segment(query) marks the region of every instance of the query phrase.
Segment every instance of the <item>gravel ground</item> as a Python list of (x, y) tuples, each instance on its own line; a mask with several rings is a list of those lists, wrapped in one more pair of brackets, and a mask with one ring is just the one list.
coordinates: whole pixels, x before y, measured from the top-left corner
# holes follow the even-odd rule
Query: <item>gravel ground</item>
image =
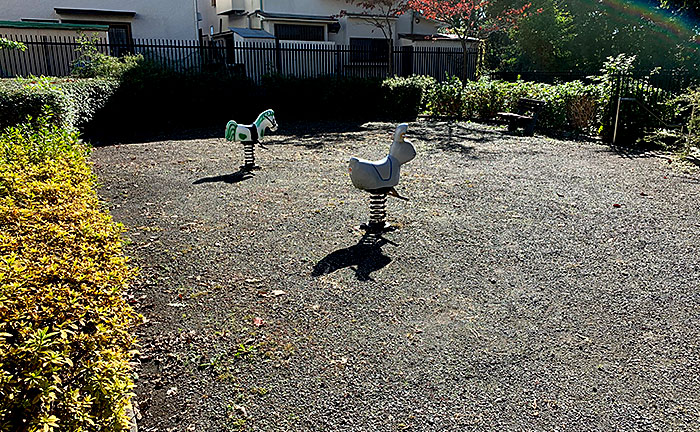
[(395, 124), (300, 124), (265, 139), (269, 149), (256, 151), (262, 169), (249, 179), (235, 174), (242, 161), (242, 148), (219, 138), (154, 142), (97, 148), (92, 155), (102, 187), (99, 192), (132, 241), (127, 250), (142, 273), (130, 296), (147, 321), (139, 330), (141, 345), (136, 372), (141, 431), (504, 431), (700, 431), (700, 218), (698, 210), (699, 175), (680, 172), (661, 158), (619, 154), (600, 144), (508, 135), (503, 128), (467, 123), (423, 122), (411, 124), (408, 135), (419, 155), (403, 169), (399, 191), (412, 201), (389, 200), (389, 219), (399, 228), (375, 243), (362, 243), (357, 225), (368, 218), (367, 195), (352, 188), (345, 166), (349, 155), (378, 159), (386, 154)]

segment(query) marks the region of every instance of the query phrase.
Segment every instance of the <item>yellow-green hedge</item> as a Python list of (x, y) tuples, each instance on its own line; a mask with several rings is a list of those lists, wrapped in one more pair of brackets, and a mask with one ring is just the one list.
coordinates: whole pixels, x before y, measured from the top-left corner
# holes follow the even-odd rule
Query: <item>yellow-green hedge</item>
[(26, 125), (8, 129), (0, 137), (0, 431), (121, 431), (126, 425), (125, 408), (129, 402), (132, 385), (128, 363), (134, 340), (131, 332), (137, 317), (121, 295), (133, 275), (123, 254), (119, 228), (102, 208), (94, 191), (95, 177), (86, 161), (87, 148), (77, 140), (78, 136), (42, 120), (37, 128)]

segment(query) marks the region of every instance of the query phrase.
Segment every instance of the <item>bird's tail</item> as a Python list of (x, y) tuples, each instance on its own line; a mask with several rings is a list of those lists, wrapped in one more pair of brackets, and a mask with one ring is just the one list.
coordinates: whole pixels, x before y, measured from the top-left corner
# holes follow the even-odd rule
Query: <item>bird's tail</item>
[(226, 140), (231, 141), (235, 141), (236, 131), (236, 130), (238, 126), (236, 122), (232, 120), (227, 123), (227, 124), (225, 132), (225, 136)]

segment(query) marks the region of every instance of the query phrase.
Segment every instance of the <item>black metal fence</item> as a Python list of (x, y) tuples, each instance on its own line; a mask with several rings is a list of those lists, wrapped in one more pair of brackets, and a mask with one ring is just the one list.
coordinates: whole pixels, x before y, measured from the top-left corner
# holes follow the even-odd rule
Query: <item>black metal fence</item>
[[(666, 71), (662, 72), (637, 72), (633, 74), (619, 74), (614, 77), (615, 88), (630, 90), (635, 89), (640, 89), (646, 92), (651, 91), (673, 94), (683, 91), (689, 87), (700, 84), (700, 73), (692, 73), (684, 71)], [(520, 80), (551, 84), (578, 80), (587, 83), (592, 83), (601, 75), (601, 71), (559, 71), (555, 72), (537, 71), (502, 71), (490, 73), (491, 78), (512, 81)]]
[(326, 75), (349, 77), (380, 78), (391, 76), (429, 75), (441, 82), (448, 76), (462, 76), (464, 72), (463, 64), (466, 55), (466, 79), (474, 79), (476, 75), (478, 51), (469, 51), (465, 53), (459, 48), (424, 47), (400, 46), (381, 48), (359, 47), (320, 42), (305, 42), (275, 41), (273, 42), (248, 42), (231, 44), (227, 48), (227, 64), (232, 65), (239, 73), (243, 73), (248, 77), (258, 81), (263, 75), (271, 73), (307, 78)]
[[(143, 55), (145, 59), (161, 65), (165, 68), (182, 73), (191, 74), (209, 70), (242, 75), (259, 82), (264, 75), (274, 73), (286, 76), (305, 77), (329, 76), (380, 78), (391, 76), (429, 75), (442, 82), (447, 76), (459, 76), (465, 79), (475, 79), (477, 70), (478, 51), (463, 52), (460, 48), (397, 46), (383, 49), (340, 45), (330, 42), (302, 42), (271, 40), (267, 42), (249, 42), (136, 39), (127, 44), (115, 44), (99, 38), (92, 42), (99, 52), (116, 57), (129, 53)], [(69, 76), (74, 66), (81, 60), (80, 43), (75, 37), (47, 36), (34, 35), (30, 36), (7, 38), (24, 43), (27, 47), (26, 51), (12, 50), (0, 50), (0, 77), (12, 77), (33, 75), (60, 76)]]
[[(30, 35), (21, 37), (13, 36), (4, 36), (11, 40), (21, 42), (26, 46), (26, 50), (0, 50), (0, 77), (12, 77), (34, 75), (56, 76), (61, 77), (70, 75), (74, 67), (81, 59), (81, 44), (76, 37)], [(225, 49), (219, 43), (200, 43), (194, 40), (173, 40), (135, 39), (127, 44), (115, 44), (103, 39), (93, 39), (92, 44), (101, 53), (117, 57), (127, 54), (141, 54), (146, 59), (178, 72), (193, 73), (200, 72), (211, 65), (224, 64)]]
[(516, 80), (528, 81), (552, 84), (560, 82), (568, 82), (578, 80), (588, 82), (590, 76), (599, 75), (599, 72), (586, 73), (585, 71), (559, 71), (555, 72), (541, 71), (500, 71), (496, 72), (492, 72), (490, 75), (492, 79), (498, 79), (508, 81), (518, 81)]
[(700, 78), (690, 74), (660, 74), (648, 76), (639, 76), (631, 74), (620, 74), (610, 77), (610, 90), (608, 105), (605, 109), (604, 121), (608, 124), (603, 138), (616, 145), (621, 142), (630, 143), (643, 136), (645, 131), (659, 128), (670, 129), (679, 129), (684, 125), (685, 120), (678, 121), (673, 104), (668, 103), (689, 87), (700, 84)]

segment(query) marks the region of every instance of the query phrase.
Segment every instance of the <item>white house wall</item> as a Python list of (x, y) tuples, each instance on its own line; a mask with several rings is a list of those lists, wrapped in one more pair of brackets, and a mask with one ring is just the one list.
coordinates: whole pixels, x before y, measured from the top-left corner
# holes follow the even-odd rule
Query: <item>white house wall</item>
[[(242, 17), (223, 15), (216, 15), (216, 11), (244, 10), (248, 14), (259, 10), (272, 14), (288, 14), (304, 16), (314, 16), (337, 17), (341, 27), (338, 33), (328, 33), (326, 24), (317, 23), (326, 27), (326, 40), (344, 45), (348, 44), (351, 38), (385, 38), (381, 30), (360, 18), (351, 16), (339, 16), (342, 10), (352, 13), (372, 12), (340, 0), (216, 0), (216, 7), (211, 6), (211, 0), (198, 0), (200, 11), (203, 17), (201, 26), (205, 34), (209, 33), (210, 26), (214, 26), (215, 32), (219, 33), (219, 26), (224, 32), (230, 27), (262, 29), (274, 35), (274, 23), (279, 22), (294, 24), (315, 25), (312, 20), (300, 21), (265, 19), (261, 21), (257, 16)], [(434, 34), (438, 26), (435, 22), (419, 17), (414, 17), (414, 13), (410, 11), (394, 20), (393, 26), (394, 40), (396, 44), (400, 43), (398, 33)]]
[[(63, 0), (59, 1), (37, 0), (0, 0), (0, 20), (18, 21), (24, 18), (56, 19), (60, 18), (90, 22), (100, 21), (111, 22), (131, 22), (132, 36), (138, 38), (197, 39), (197, 26), (195, 4), (196, 0)], [(53, 7), (116, 10), (128, 10), (137, 12), (134, 17), (123, 17), (88, 15), (57, 15)]]
[[(354, 12), (359, 12), (363, 10), (342, 0), (297, 0), (293, 1), (283, 0), (263, 0), (263, 12), (307, 15), (328, 16), (339, 15), (341, 10), (346, 10)], [(252, 2), (257, 5), (254, 9), (261, 9), (259, 6), (259, 1)]]

